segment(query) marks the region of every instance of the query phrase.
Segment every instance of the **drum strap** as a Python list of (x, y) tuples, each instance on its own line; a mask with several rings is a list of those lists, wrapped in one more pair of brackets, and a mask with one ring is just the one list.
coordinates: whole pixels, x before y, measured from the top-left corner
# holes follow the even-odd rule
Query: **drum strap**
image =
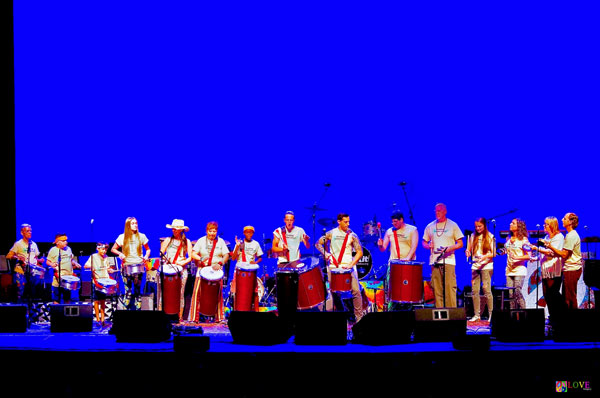
[[(209, 255), (208, 262), (207, 266), (211, 266), (213, 255), (218, 242), (218, 237), (216, 237), (213, 241), (213, 246)], [(208, 237), (207, 240), (208, 242)]]
[[(287, 232), (286, 226), (282, 226), (284, 227), (281, 227), (281, 233), (284, 244), (287, 246), (286, 230)], [(286, 256), (288, 262), (290, 261), (289, 246), (287, 251)]]
[(397, 233), (397, 229), (394, 229), (393, 233), (394, 235), (395, 244), (397, 253), (397, 258), (400, 259), (401, 259), (400, 253), (400, 249), (399, 244)]
[(350, 234), (351, 233), (347, 232), (343, 242), (342, 247), (339, 254), (337, 261), (331, 252), (332, 258), (332, 259), (336, 268), (341, 263), (346, 247), (348, 239), (348, 238)]
[(245, 241), (241, 241), (243, 242), (240, 245), (240, 249), (242, 256), (242, 261), (245, 262), (246, 262), (245, 247)]

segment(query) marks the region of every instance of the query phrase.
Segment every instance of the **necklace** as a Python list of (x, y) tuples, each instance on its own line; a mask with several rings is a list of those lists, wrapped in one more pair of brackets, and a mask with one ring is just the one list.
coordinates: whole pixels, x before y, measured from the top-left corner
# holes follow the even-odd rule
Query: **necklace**
[(447, 222), (447, 218), (444, 223), (444, 225), (442, 229), (440, 234), (438, 234), (438, 230), (437, 226), (438, 224), (436, 221), (435, 229), (435, 233), (437, 237), (441, 237), (443, 234), (444, 233)]

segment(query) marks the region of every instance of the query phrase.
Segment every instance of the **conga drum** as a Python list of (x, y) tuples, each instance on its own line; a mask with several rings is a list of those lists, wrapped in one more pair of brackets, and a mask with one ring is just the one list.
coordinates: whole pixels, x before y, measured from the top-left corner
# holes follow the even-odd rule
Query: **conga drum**
[(236, 266), (234, 279), (235, 283), (234, 310), (239, 311), (252, 311), (257, 288), (257, 276), (258, 265), (242, 262), (238, 262)]
[(199, 308), (200, 315), (209, 316), (213, 316), (217, 315), (221, 292), (221, 285), (224, 274), (222, 270), (214, 270), (209, 266), (201, 269), (200, 274), (201, 294)]
[(419, 303), (423, 302), (423, 283), (422, 270), (423, 262), (395, 260), (390, 260), (390, 267), (389, 292), (389, 297), (392, 302), (409, 303)]
[(297, 309), (308, 309), (313, 308), (325, 301), (326, 294), (322, 271), (319, 265), (306, 265), (298, 269), (298, 298)]
[(330, 269), (331, 280), (330, 281), (330, 290), (333, 292), (347, 292), (351, 291), (352, 275), (353, 269), (346, 269), (337, 267)]
[(162, 268), (162, 286), (161, 284), (162, 292), (162, 309), (166, 315), (171, 315), (179, 314), (181, 298), (180, 300), (181, 292), (181, 273), (183, 269), (180, 265), (165, 264)]

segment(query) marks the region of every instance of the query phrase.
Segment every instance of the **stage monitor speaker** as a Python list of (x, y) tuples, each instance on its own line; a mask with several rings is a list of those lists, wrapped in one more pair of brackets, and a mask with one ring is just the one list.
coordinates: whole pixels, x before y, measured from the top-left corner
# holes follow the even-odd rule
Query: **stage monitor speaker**
[(210, 346), (210, 339), (208, 336), (204, 336), (200, 334), (185, 334), (181, 335), (174, 335), (173, 340), (174, 351), (177, 353), (188, 354), (192, 354), (205, 352), (209, 350)]
[(92, 282), (90, 281), (82, 281), (81, 284), (80, 298), (90, 298), (91, 296), (91, 287)]
[(460, 338), (466, 334), (467, 325), (465, 307), (459, 308), (424, 308), (415, 310), (415, 323), (414, 340), (417, 342), (441, 342), (452, 341), (457, 338)]
[(573, 309), (564, 311), (563, 313), (556, 317), (552, 332), (553, 340), (557, 342), (596, 342), (600, 341), (600, 310), (596, 309)]
[(228, 320), (228, 325), (234, 343), (238, 344), (253, 345), (272, 345), (285, 343), (289, 340), (293, 333), (293, 325), (284, 321), (273, 312), (258, 312), (232, 311)]
[(51, 324), (50, 331), (54, 333), (67, 332), (91, 332), (93, 325), (93, 310), (91, 304), (50, 304), (50, 318)]
[(115, 335), (117, 342), (125, 342), (156, 343), (170, 340), (172, 327), (168, 318), (163, 311), (138, 311), (116, 310), (113, 315), (113, 324), (110, 333)]
[(522, 309), (494, 310), (491, 323), (491, 334), (497, 341), (508, 342), (543, 342), (545, 337), (545, 318), (544, 309)]
[(28, 325), (27, 320), (27, 306), (23, 304), (0, 304), (0, 333), (26, 333)]
[(367, 313), (352, 329), (353, 333), (353, 343), (369, 345), (390, 345), (410, 343), (415, 325), (415, 312), (411, 310), (406, 311), (376, 312)]
[(600, 260), (596, 259), (586, 259), (584, 266), (583, 275), (584, 283), (589, 287), (597, 289), (600, 289)]
[(296, 312), (295, 321), (295, 337), (294, 342), (298, 345), (346, 345), (348, 332), (347, 323), (349, 315), (347, 312), (300, 312)]

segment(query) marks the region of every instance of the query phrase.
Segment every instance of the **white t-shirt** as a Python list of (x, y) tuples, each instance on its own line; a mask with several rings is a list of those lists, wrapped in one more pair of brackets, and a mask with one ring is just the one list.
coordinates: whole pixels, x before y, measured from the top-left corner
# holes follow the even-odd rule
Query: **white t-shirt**
[(505, 246), (507, 257), (506, 276), (527, 276), (527, 260), (512, 260), (510, 254), (520, 257), (526, 255), (522, 247), (525, 244), (529, 244), (527, 236), (522, 239), (517, 239), (513, 242), (511, 241), (511, 237), (508, 237)]
[[(60, 253), (60, 276), (68, 276), (73, 275), (73, 268), (72, 263), (73, 255), (71, 250), (68, 246), (61, 250), (55, 246), (49, 250), (47, 260), (58, 264), (59, 251)], [(57, 268), (53, 279), (52, 286), (57, 287), (60, 285), (56, 276), (58, 272), (58, 268)]]
[[(30, 240), (31, 244), (29, 251), (29, 258), (28, 255), (28, 250), (29, 244), (22, 239), (15, 242), (10, 251), (20, 255), (28, 259), (28, 263), (37, 265), (37, 258), (39, 255), (39, 251), (36, 243)], [(24, 271), (19, 264), (15, 269), (15, 271), (20, 273), (24, 272)]]
[[(416, 231), (416, 227), (408, 224), (404, 224), (403, 228), (396, 230), (397, 237), (400, 255), (398, 258), (398, 249), (394, 235), (394, 228), (389, 228), (385, 233), (389, 240), (390, 244), (390, 255), (389, 260), (393, 260), (405, 258), (408, 254), (412, 248), (411, 246), (412, 242), (411, 238), (411, 234)], [(416, 256), (416, 250), (415, 253), (410, 260), (415, 260)]]
[[(285, 230), (285, 239), (286, 239), (289, 252), (289, 262), (298, 260), (300, 257), (300, 244), (304, 239), (305, 235), (305, 231), (300, 227), (294, 226), (291, 231), (287, 231), (287, 229), (285, 226), (276, 229), (273, 233), (275, 237), (279, 239), (278, 247), (283, 247), (284, 243), (284, 239), (282, 233), (282, 229)], [(278, 253), (278, 264), (288, 262), (286, 255), (283, 251)]]
[(579, 236), (576, 230), (571, 230), (566, 236), (564, 242), (563, 249), (571, 251), (572, 253), (570, 257), (564, 261), (563, 271), (576, 271), (582, 268), (581, 241)]
[[(540, 259), (541, 263), (542, 274), (542, 278), (546, 279), (551, 278), (560, 277), (562, 273), (562, 260), (560, 257), (548, 255), (541, 253)], [(547, 234), (544, 239), (550, 240), (552, 247), (562, 250), (564, 242), (564, 237), (560, 232), (554, 236), (551, 240)]]
[[(222, 238), (218, 238), (211, 262), (207, 264), (209, 257), (213, 247), (214, 240), (212, 241), (208, 240), (206, 236), (204, 236), (197, 241), (192, 250), (197, 253), (201, 256), (202, 260), (207, 266), (211, 266), (219, 263), (223, 264), (225, 256), (230, 252), (225, 242)], [(197, 274), (199, 277), (201, 268), (198, 268)]]
[(244, 261), (241, 250), (243, 246), (245, 258), (245, 262), (249, 263), (252, 261), (256, 261), (257, 258), (263, 255), (262, 249), (259, 243), (255, 240), (251, 240), (251, 242), (247, 242), (244, 238), (240, 246), (240, 250), (239, 255), (237, 262), (242, 262)]
[[(478, 235), (477, 238), (470, 238), (476, 240), (471, 242), (471, 252), (473, 259), (472, 270), (489, 270), (493, 269), (493, 258), (477, 259), (483, 255), (483, 235)], [(488, 231), (487, 239), (489, 240), (491, 253), (495, 255), (495, 240), (493, 235)]]
[(101, 257), (97, 252), (89, 258), (85, 264), (86, 267), (90, 266), (93, 274), (93, 278), (100, 279), (109, 278), (109, 272), (108, 274), (109, 264), (109, 257)]
[[(133, 234), (129, 242), (129, 254), (123, 262), (123, 266), (135, 264), (140, 264), (144, 262), (144, 258), (138, 255), (138, 247), (141, 241), (142, 248), (148, 243), (148, 239), (145, 234), (141, 233)], [(123, 249), (124, 238), (124, 234), (120, 234), (115, 242), (118, 245)], [(139, 234), (139, 240), (137, 239)], [(123, 250), (120, 251), (123, 252)]]
[[(439, 246), (446, 247), (454, 245), (459, 240), (463, 238), (464, 236), (457, 224), (450, 219), (446, 219), (446, 221), (442, 223), (437, 222), (436, 220), (427, 225), (423, 236), (423, 240), (430, 243), (433, 248), (430, 255), (430, 265), (434, 264), (441, 253), (436, 250)], [(446, 253), (437, 261), (440, 263), (444, 262), (445, 264), (454, 265), (456, 264), (454, 251), (450, 253)]]
[(184, 244), (184, 247), (182, 247), (177, 258), (176, 262), (174, 262), (175, 257), (177, 253), (180, 249), (181, 244), (181, 240), (177, 239), (167, 238), (167, 247), (165, 251), (165, 255), (170, 262), (180, 266), (184, 262), (185, 262), (190, 253), (186, 253), (187, 249), (187, 240)]
[[(335, 257), (336, 262), (340, 259), (340, 254), (344, 246), (345, 247), (343, 255), (337, 265), (340, 266), (343, 264), (347, 265), (351, 263), (353, 258), (352, 251), (360, 248), (360, 242), (356, 234), (349, 230), (348, 240), (346, 237), (347, 233), (338, 228), (334, 228), (326, 234), (330, 241), (330, 254)], [(336, 263), (332, 261), (332, 266)], [(344, 240), (346, 240), (346, 244), (344, 245)]]

